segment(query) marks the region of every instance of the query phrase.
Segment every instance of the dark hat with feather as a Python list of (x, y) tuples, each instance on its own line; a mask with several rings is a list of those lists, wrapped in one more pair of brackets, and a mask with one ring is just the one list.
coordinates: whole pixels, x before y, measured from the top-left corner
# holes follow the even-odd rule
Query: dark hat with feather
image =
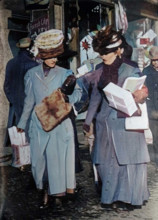
[(92, 44), (94, 51), (99, 53), (100, 55), (104, 55), (109, 53), (112, 52), (116, 51), (120, 46), (121, 49), (123, 41), (122, 35), (122, 31), (116, 31), (112, 29), (112, 26), (107, 26), (106, 28), (99, 31), (94, 38), (92, 42)]

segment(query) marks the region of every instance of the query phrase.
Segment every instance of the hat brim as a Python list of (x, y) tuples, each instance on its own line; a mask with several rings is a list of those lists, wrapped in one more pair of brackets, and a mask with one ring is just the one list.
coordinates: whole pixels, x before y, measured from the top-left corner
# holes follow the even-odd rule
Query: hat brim
[(21, 48), (27, 48), (31, 45), (29, 44), (21, 45), (18, 43), (16, 43), (16, 47)]
[(57, 57), (60, 59), (61, 57), (61, 59), (65, 59), (66, 57), (66, 59), (76, 56), (78, 54), (77, 51), (74, 51), (69, 49), (65, 49), (63, 53)]
[(38, 48), (38, 57), (44, 60), (58, 57), (63, 53), (64, 53), (64, 47), (62, 43), (60, 46), (59, 44), (59, 46), (55, 48), (47, 49)]
[(152, 60), (156, 59), (154, 60), (158, 59), (158, 56), (154, 56), (156, 57), (150, 55), (150, 54), (148, 50), (145, 50), (144, 55), (151, 60)]

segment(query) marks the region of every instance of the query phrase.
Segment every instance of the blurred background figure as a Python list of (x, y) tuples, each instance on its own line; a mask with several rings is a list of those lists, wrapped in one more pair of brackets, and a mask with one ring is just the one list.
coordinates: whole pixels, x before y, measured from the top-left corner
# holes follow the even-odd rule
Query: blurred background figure
[(149, 151), (151, 158), (151, 160), (157, 164), (158, 164), (158, 46), (154, 46), (148, 51), (146, 51), (145, 55), (151, 60), (150, 65), (145, 68), (144, 67), (143, 74), (146, 75), (147, 75), (146, 82), (146, 84), (148, 88), (149, 94), (148, 98), (146, 102), (147, 104), (147, 108), (148, 112), (150, 129), (151, 129), (153, 137), (153, 146), (149, 146)]
[[(9, 60), (6, 66), (5, 80), (4, 83), (4, 91), (7, 98), (9, 102), (9, 112), (7, 128), (12, 127), (14, 124), (15, 126), (18, 124), (23, 108), (25, 95), (24, 90), (24, 77), (27, 71), (28, 70), (33, 67), (38, 65), (38, 63), (37, 62), (33, 60), (33, 56), (30, 52), (33, 43), (31, 39), (29, 38), (23, 38), (18, 41), (16, 45), (19, 49), (18, 55), (13, 58)], [(8, 133), (8, 131), (6, 131), (6, 135), (4, 143), (4, 146), (8, 146), (10, 143)]]

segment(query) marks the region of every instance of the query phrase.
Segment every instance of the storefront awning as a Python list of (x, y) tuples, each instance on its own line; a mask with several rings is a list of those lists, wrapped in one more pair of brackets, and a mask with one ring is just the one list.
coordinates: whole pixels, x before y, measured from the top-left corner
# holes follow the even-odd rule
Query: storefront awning
[(147, 1), (149, 0), (121, 0), (122, 4), (125, 6), (128, 17), (128, 20), (132, 21), (133, 20), (138, 20), (136, 19), (144, 17), (156, 20), (158, 20), (158, 1), (153, 0)]

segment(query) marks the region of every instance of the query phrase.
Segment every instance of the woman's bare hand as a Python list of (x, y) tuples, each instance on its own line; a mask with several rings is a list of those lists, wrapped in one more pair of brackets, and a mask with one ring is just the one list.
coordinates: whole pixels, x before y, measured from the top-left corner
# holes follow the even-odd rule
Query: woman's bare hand
[(144, 84), (142, 88), (143, 89), (137, 90), (132, 94), (136, 103), (140, 103), (143, 104), (146, 100), (148, 96), (148, 89)]
[(17, 132), (21, 133), (25, 131), (24, 130), (20, 128), (17, 127)]

